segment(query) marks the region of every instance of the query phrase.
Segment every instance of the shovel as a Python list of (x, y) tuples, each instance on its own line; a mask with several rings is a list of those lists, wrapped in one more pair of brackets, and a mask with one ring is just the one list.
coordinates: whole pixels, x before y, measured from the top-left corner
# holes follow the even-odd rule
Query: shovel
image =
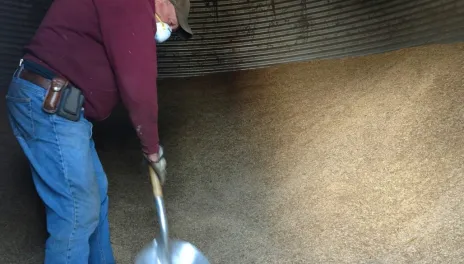
[(165, 207), (164, 205), (163, 194), (160, 180), (152, 167), (148, 165), (154, 195), (158, 219), (160, 227), (159, 236), (143, 248), (137, 255), (135, 260), (135, 264), (209, 264), (207, 259), (195, 246), (188, 242), (176, 239), (170, 240), (168, 236), (168, 226)]

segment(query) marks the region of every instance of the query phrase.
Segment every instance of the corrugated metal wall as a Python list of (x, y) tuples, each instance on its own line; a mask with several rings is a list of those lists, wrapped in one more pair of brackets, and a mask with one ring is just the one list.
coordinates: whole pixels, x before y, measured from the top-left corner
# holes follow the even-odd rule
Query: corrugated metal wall
[[(161, 77), (192, 76), (215, 72), (261, 67), (277, 63), (315, 59), (367, 54), (386, 51), (416, 45), (464, 40), (464, 0), (418, 0), (414, 1), (396, 0), (246, 0), (213, 1), (203, 0), (192, 0), (191, 23), (196, 36), (188, 42), (173, 40), (161, 45), (159, 57), (160, 65), (159, 73)], [(8, 77), (20, 54), (21, 48), (31, 36), (50, 0), (0, 0), (0, 26), (1, 46), (0, 74), (3, 78)]]
[(191, 22), (196, 35), (189, 43), (175, 42), (165, 43), (160, 56), (160, 74), (165, 76), (192, 75), (257, 67), (284, 62), (365, 54), (428, 43), (464, 39), (464, 1), (445, 0), (441, 1), (433, 0), (408, 1), (402, 0), (379, 0), (375, 1), (357, 0), (232, 0), (228, 1), (192, 1), (193, 8)]

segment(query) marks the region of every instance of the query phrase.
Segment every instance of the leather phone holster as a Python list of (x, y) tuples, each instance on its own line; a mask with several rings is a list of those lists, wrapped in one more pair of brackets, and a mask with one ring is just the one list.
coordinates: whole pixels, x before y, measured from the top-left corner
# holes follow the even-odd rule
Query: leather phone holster
[(61, 95), (64, 87), (65, 88), (68, 84), (68, 80), (65, 79), (61, 77), (54, 77), (51, 82), (51, 86), (47, 91), (42, 107), (45, 112), (52, 114), (56, 113), (57, 110), (59, 106), (59, 104), (61, 100)]

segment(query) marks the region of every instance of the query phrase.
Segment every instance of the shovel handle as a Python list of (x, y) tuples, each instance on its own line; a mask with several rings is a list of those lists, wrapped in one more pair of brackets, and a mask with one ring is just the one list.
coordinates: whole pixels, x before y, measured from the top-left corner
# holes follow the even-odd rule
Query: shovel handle
[(167, 249), (169, 241), (168, 238), (168, 226), (166, 214), (166, 210), (164, 204), (161, 183), (158, 176), (153, 168), (149, 164), (149, 172), (152, 186), (153, 190), (153, 194), (155, 198), (157, 212), (160, 229), (160, 235), (163, 247), (165, 247), (164, 251), (167, 255)]
[(163, 195), (161, 184), (159, 179), (156, 173), (153, 168), (149, 165), (148, 167), (152, 186), (153, 190), (153, 195), (156, 197), (162, 197)]

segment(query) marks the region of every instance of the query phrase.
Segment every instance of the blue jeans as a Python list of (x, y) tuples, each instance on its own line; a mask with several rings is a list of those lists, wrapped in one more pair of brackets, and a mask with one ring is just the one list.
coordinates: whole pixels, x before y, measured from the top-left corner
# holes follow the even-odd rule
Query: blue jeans
[(92, 123), (85, 119), (82, 111), (80, 121), (74, 122), (53, 114), (48, 114), (42, 110), (42, 104), (47, 90), (19, 78), (14, 75), (10, 85), (6, 98), (9, 120), (13, 132), (31, 165), (32, 177), (35, 187), (45, 206), (46, 211), (48, 238), (45, 244), (45, 264), (115, 263), (110, 241), (108, 213), (107, 179), (96, 151), (92, 137)]

